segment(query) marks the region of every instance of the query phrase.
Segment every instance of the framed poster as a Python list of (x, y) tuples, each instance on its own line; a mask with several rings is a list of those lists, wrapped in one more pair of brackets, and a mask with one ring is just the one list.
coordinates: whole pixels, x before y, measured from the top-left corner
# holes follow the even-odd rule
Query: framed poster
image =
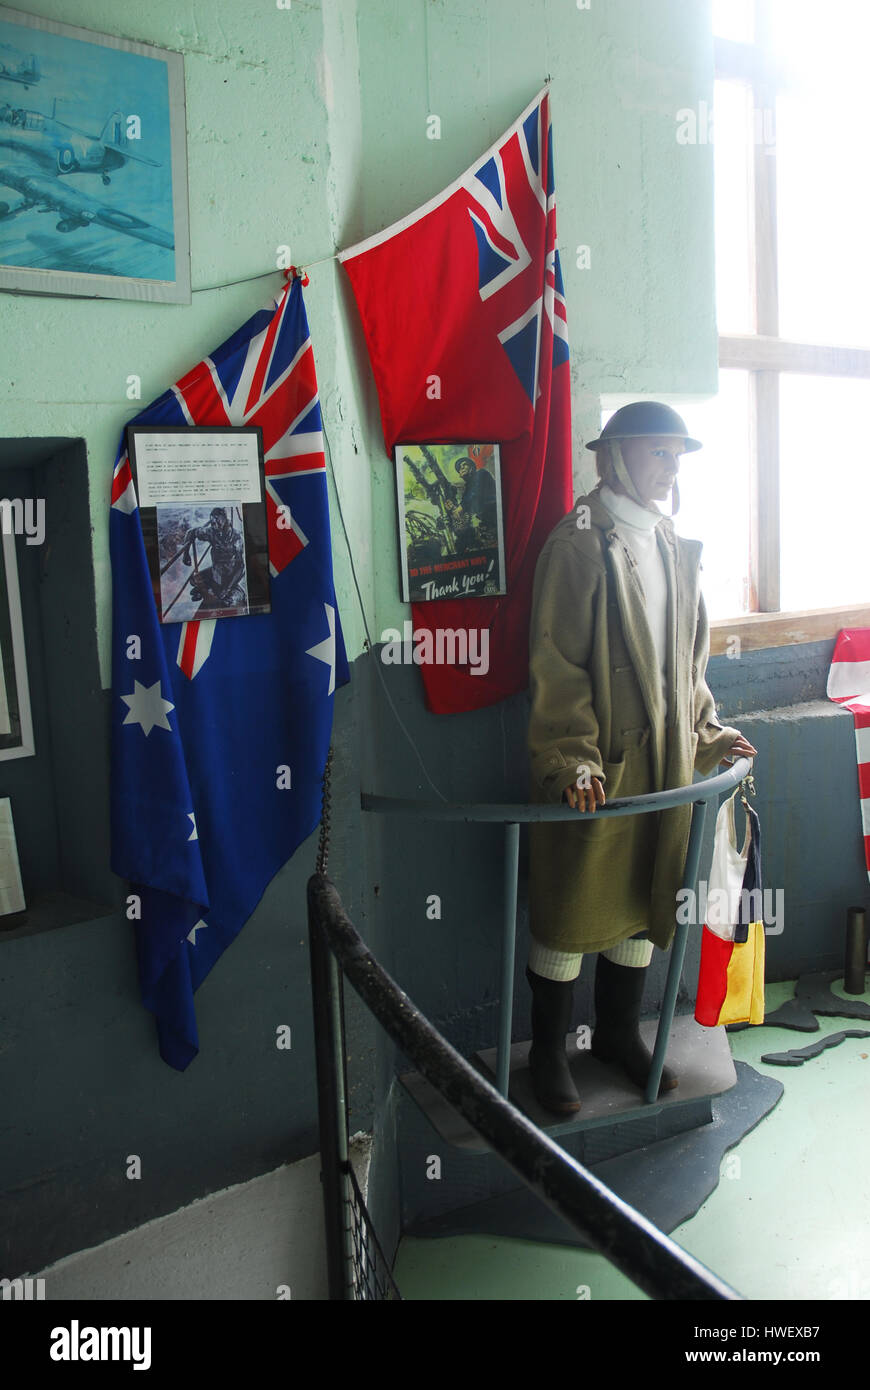
[(176, 430), (159, 425), (133, 426), (127, 428), (128, 455), (140, 510), (142, 531), (160, 623), (258, 615), (271, 612), (262, 432), (259, 427), (188, 427)]
[(26, 664), (24, 637), (14, 533), (4, 526), (2, 537), (3, 562), (0, 566), (0, 761), (33, 755), (35, 751)]
[(421, 444), (397, 444), (394, 452), (396, 473), (403, 600), (422, 601), (452, 598), (493, 596), (506, 593), (499, 445), (493, 443)]
[(0, 5), (0, 288), (48, 294), (190, 303), (190, 280), (183, 55), (55, 22)]

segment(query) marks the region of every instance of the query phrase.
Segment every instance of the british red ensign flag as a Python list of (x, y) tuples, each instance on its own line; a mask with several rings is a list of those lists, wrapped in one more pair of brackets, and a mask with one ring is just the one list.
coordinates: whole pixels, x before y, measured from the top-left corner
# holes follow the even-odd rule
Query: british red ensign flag
[(866, 864), (870, 875), (870, 628), (843, 629), (837, 637), (828, 678), (827, 691), (829, 698), (850, 710), (854, 716), (858, 769), (858, 784)]
[(549, 95), (544, 88), (493, 147), (448, 188), (412, 214), (369, 239), (340, 253), (359, 309), (379, 397), (386, 448), (391, 458), (396, 443), (494, 442), (500, 444), (507, 593), (498, 597), (436, 600), (411, 604), (415, 632), (474, 628), (489, 633), (489, 670), (475, 676), (467, 665), (423, 664), (421, 670), (428, 708), (435, 713), (461, 712), (490, 705), (525, 688), (528, 682), (528, 635), (535, 564), (546, 537), (572, 503), (570, 389), (566, 308), (556, 235), (552, 130)]

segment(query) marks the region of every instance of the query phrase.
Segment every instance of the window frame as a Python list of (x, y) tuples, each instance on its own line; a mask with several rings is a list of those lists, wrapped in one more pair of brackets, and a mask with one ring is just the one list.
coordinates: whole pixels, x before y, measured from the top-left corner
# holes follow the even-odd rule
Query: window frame
[[(780, 515), (779, 376), (784, 372), (870, 379), (870, 349), (788, 341), (779, 336), (776, 149), (754, 138), (751, 145), (751, 252), (754, 334), (719, 334), (719, 368), (748, 371), (750, 383), (751, 516), (750, 521), (750, 614), (711, 621), (711, 655), (729, 651), (729, 641), (738, 636), (742, 648), (755, 649), (831, 639), (844, 627), (870, 626), (870, 601), (848, 606), (783, 612), (780, 607)], [(769, 112), (775, 118), (778, 87), (771, 40), (770, 0), (754, 0), (754, 41), (740, 41), (714, 37), (715, 79), (748, 85), (754, 113), (762, 112), (762, 127)]]

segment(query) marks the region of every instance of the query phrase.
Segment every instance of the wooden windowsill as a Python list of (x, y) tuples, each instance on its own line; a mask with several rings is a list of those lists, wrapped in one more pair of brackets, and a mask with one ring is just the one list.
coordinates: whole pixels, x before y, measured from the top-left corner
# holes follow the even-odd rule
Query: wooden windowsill
[(728, 640), (738, 637), (741, 651), (778, 647), (834, 639), (842, 628), (870, 627), (870, 603), (846, 608), (831, 608), (784, 613), (755, 613), (724, 620), (711, 621), (711, 656), (728, 654)]

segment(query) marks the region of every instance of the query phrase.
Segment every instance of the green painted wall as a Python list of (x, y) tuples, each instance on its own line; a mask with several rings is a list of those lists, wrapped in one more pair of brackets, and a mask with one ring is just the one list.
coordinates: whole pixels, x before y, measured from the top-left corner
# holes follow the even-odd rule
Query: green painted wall
[[(678, 145), (675, 112), (711, 96), (712, 67), (708, 4), (678, 0), (590, 0), (589, 10), (564, 0), (298, 0), (285, 10), (263, 0), (253, 10), (226, 0), (149, 0), (147, 7), (119, 10), (112, 0), (48, 0), (32, 9), (45, 17), (182, 51), (185, 55), (193, 295), (191, 307), (3, 295), (0, 347), (0, 435), (82, 436), (89, 454), (99, 648), (104, 684), (108, 684), (110, 585), (107, 548), (107, 487), (119, 431), (135, 408), (126, 397), (128, 375), (141, 377), (143, 403), (156, 395), (280, 287), (280, 277), (218, 289), (206, 288), (267, 271), (286, 242), (300, 262), (318, 260), (403, 216), (454, 179), (508, 126), (549, 75), (552, 80), (559, 227), (572, 339), (578, 471), (583, 442), (598, 425), (600, 392), (708, 393), (715, 389), (711, 147)], [(373, 638), (407, 614), (397, 597), (394, 480), (380, 440), (376, 402), (352, 304), (337, 263), (315, 266), (306, 295), (333, 464)], [(362, 650), (364, 636), (332, 491), (337, 588), (350, 656)], [(426, 139), (426, 116), (441, 116), (441, 140)], [(590, 246), (590, 269), (576, 268), (578, 245)]]

